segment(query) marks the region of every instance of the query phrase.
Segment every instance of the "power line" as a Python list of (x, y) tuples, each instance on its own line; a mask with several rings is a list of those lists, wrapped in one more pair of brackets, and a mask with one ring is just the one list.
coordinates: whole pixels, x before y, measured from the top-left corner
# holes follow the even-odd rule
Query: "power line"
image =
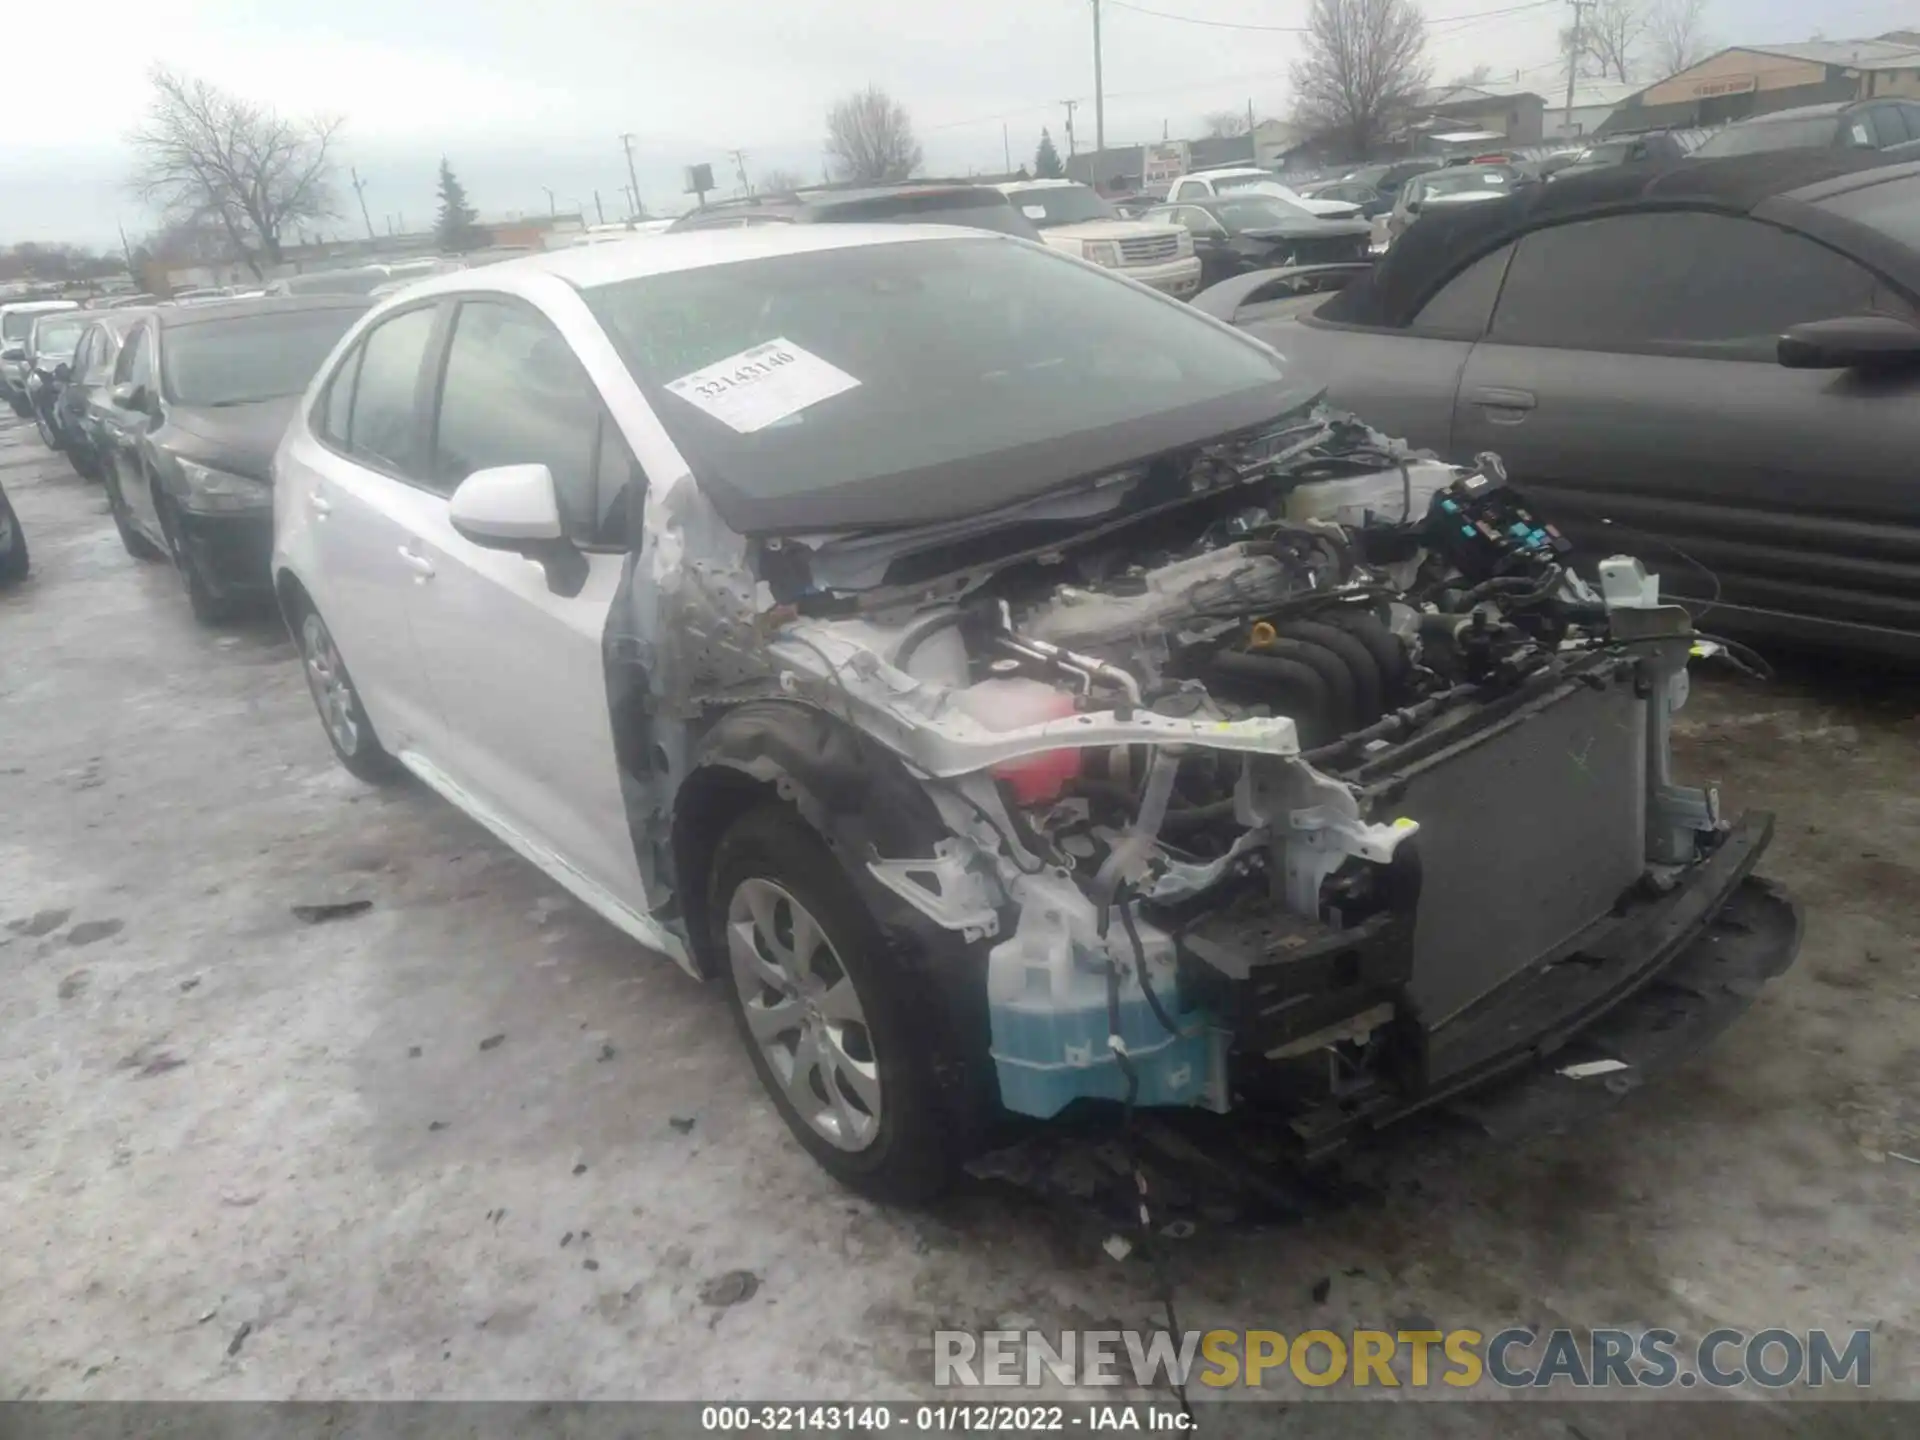
[[(1111, 6), (1154, 18), (1205, 27), (1287, 34), (1311, 34), (1311, 28), (1306, 26), (1292, 26), (1226, 21), (1197, 16), (1176, 14), (1143, 7), (1126, 0), (1104, 0)], [(1528, 0), (1530, 2), (1498, 9), (1451, 16), (1435, 17), (1427, 21), (1429, 29), (1454, 23), (1497, 18), (1558, 5), (1562, 0)]]

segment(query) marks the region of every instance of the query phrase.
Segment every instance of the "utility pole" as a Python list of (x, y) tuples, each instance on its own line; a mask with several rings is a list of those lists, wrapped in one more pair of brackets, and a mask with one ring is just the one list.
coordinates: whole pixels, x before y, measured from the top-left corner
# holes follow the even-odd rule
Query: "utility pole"
[(1571, 34), (1565, 107), (1563, 118), (1563, 138), (1571, 136), (1576, 83), (1582, 50), (1582, 28), (1585, 8), (1593, 0), (1570, 0), (1574, 11), (1574, 21)]
[(734, 160), (739, 181), (740, 193), (745, 194), (752, 194), (744, 163), (747, 152), (743, 149), (734, 149), (727, 152)]
[(1003, 121), (1003, 140), (1004, 174), (1013, 175), (1013, 169), (1011, 165), (1009, 132), (1007, 124)]
[(540, 186), (549, 198), (549, 206), (550, 218), (557, 217), (557, 205), (554, 191), (550, 187)]
[(624, 148), (630, 183), (634, 218), (645, 218), (639, 203), (639, 193), (633, 158), (632, 143), (635, 137), (631, 132), (619, 135)]
[(597, 188), (593, 192), (594, 201), (597, 218), (597, 223), (605, 224), (604, 209), (601, 200), (600, 193)]
[(1066, 132), (1069, 143), (1069, 160), (1076, 154), (1073, 113), (1081, 102), (1075, 99), (1067, 99), (1060, 102), (1066, 108)]
[(139, 277), (136, 273), (131, 250), (123, 224), (116, 221), (123, 252), (129, 275), (137, 281)]
[(350, 167), (351, 183), (356, 193), (363, 216), (369, 239), (375, 239), (375, 233), (364, 197), (364, 188), (365, 182), (357, 175), (357, 168)]
[(1102, 73), (1102, 61), (1100, 0), (1092, 0), (1093, 20), (1093, 42), (1096, 138), (1096, 154), (1104, 153), (1104, 97)]
[(1250, 97), (1247, 102), (1247, 119), (1248, 133), (1251, 138), (1255, 128), (1254, 102)]

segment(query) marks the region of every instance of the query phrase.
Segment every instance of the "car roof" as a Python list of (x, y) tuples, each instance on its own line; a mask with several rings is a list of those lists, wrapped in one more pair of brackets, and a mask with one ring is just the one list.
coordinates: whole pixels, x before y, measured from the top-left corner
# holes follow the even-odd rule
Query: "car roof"
[(37, 300), (29, 301), (8, 302), (0, 305), (0, 312), (19, 313), (30, 313), (46, 311), (81, 309), (77, 302), (62, 300)]
[(371, 300), (368, 296), (328, 294), (301, 296), (256, 296), (235, 298), (207, 304), (158, 308), (149, 312), (163, 330), (255, 315), (295, 313), (326, 310), (363, 310), (370, 308)]
[(876, 223), (835, 225), (750, 225), (732, 229), (699, 229), (653, 235), (646, 243), (572, 246), (418, 281), (407, 292), (409, 299), (468, 290), (495, 289), (516, 292), (540, 285), (539, 277), (552, 276), (582, 290), (650, 275), (705, 268), (780, 255), (932, 240), (1011, 240), (1015, 237), (957, 226)]
[(1011, 193), (1015, 191), (1048, 188), (1088, 188), (1083, 183), (1067, 178), (1035, 178), (1000, 183), (992, 187), (1004, 193)]
[(1817, 103), (1775, 111), (1742, 119), (1733, 123), (1740, 126), (1753, 126), (1818, 117), (1836, 116), (1862, 102), (1854, 101)]
[(1743, 216), (1774, 197), (1820, 198), (1844, 178), (1859, 174), (1863, 184), (1920, 174), (1920, 163), (1888, 167), (1879, 153), (1798, 149), (1710, 159), (1687, 158), (1659, 167), (1614, 166), (1563, 172), (1551, 185), (1526, 186), (1481, 204), (1437, 209), (1409, 228), (1374, 268), (1334, 297), (1318, 314), (1345, 323), (1400, 328), (1409, 322), (1441, 284), (1473, 260), (1546, 223), (1568, 222), (1616, 213), (1686, 208)]

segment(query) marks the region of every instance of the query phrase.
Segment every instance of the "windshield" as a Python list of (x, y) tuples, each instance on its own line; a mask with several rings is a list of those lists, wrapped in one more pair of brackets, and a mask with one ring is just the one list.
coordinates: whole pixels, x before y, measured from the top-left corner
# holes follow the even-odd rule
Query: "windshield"
[(35, 320), (41, 312), (27, 311), (13, 311), (0, 318), (0, 337), (7, 341), (25, 340), (30, 334)]
[(71, 357), (87, 324), (87, 319), (63, 319), (43, 321), (34, 334), (33, 344), (36, 355)]
[(1160, 298), (1042, 249), (981, 238), (852, 246), (644, 276), (588, 290), (585, 296), (724, 520), (742, 532), (879, 528), (982, 513), (1283, 412), (1286, 374), (1279, 357)]
[(1214, 207), (1214, 213), (1230, 232), (1286, 225), (1316, 218), (1312, 214), (1277, 197), (1259, 196), (1222, 201)]
[(1754, 122), (1732, 125), (1713, 135), (1693, 152), (1699, 158), (1720, 157), (1782, 150), (1826, 147), (1834, 141), (1840, 125), (1835, 114), (1790, 120)]
[(1412, 198), (1429, 199), (1439, 196), (1469, 194), (1499, 194), (1507, 191), (1508, 177), (1500, 171), (1478, 166), (1463, 166), (1456, 170), (1425, 176), (1411, 183), (1408, 189)]
[(1014, 207), (1041, 229), (1067, 224), (1115, 218), (1112, 208), (1090, 187), (1076, 185), (1040, 187), (1007, 192)]
[(163, 379), (168, 399), (185, 406), (217, 406), (243, 404), (301, 393), (333, 346), (362, 313), (355, 307), (256, 314), (168, 328), (163, 349)]

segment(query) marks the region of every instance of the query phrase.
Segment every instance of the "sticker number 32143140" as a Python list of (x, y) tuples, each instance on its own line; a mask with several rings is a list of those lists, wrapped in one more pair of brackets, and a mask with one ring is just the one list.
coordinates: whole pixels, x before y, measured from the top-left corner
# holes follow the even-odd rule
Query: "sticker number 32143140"
[(722, 359), (668, 383), (667, 390), (741, 433), (752, 433), (790, 417), (830, 397), (858, 387), (861, 382), (815, 354), (781, 337)]

